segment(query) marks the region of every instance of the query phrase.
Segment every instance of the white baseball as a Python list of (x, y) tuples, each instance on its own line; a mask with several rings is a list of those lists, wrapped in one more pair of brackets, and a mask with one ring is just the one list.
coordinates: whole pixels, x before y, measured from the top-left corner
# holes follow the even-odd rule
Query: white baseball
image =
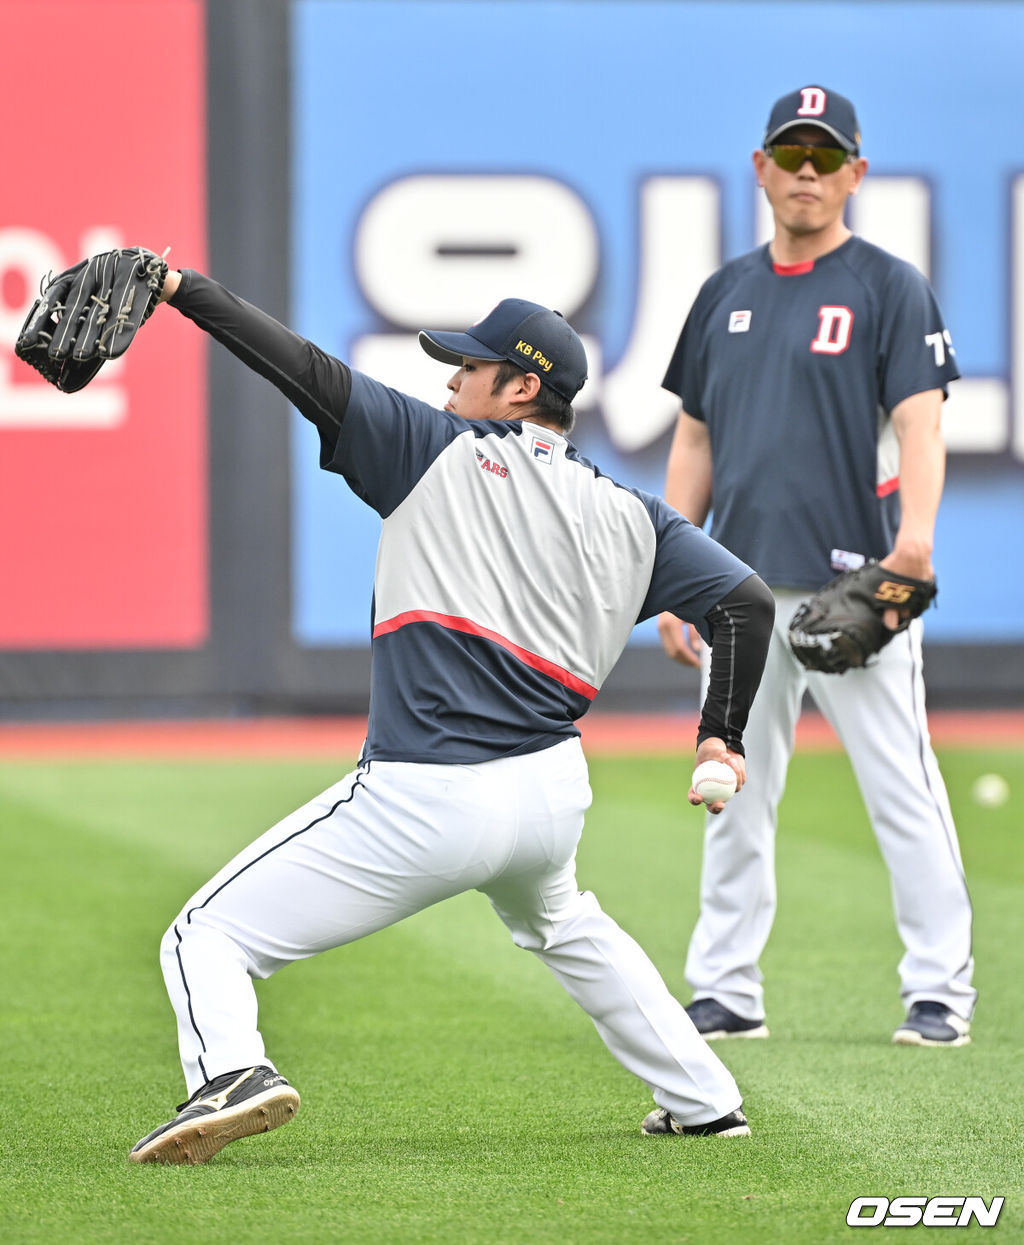
[(707, 805), (727, 801), (735, 794), (737, 782), (736, 772), (727, 764), (719, 761), (709, 760), (698, 765), (694, 771), (692, 779), (692, 787)]
[(989, 773), (980, 776), (974, 783), (972, 787), (972, 797), (977, 804), (984, 807), (998, 807), (1004, 804), (1008, 800), (1010, 792), (1009, 785), (1004, 777), (996, 773)]

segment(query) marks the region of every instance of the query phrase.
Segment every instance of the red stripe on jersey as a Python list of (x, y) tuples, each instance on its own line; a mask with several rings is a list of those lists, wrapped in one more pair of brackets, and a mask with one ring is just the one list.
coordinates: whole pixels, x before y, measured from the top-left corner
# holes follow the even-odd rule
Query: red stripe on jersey
[(809, 260), (798, 263), (786, 265), (778, 263), (773, 261), (773, 270), (777, 275), (788, 276), (792, 276), (803, 275), (812, 271), (814, 266), (814, 260)]
[(410, 623), (431, 622), (451, 630), (477, 636), (493, 642), (512, 654), (526, 665), (542, 673), (587, 699), (592, 700), (596, 697), (598, 689), (592, 686), (563, 668), (515, 644), (506, 638), (465, 618), (446, 615), (435, 612), (414, 610), (400, 614), (375, 626), (373, 632), (373, 638), (391, 633)]
[(896, 491), (899, 487), (899, 476), (881, 482), (876, 485), (876, 493), (878, 497), (885, 497)]

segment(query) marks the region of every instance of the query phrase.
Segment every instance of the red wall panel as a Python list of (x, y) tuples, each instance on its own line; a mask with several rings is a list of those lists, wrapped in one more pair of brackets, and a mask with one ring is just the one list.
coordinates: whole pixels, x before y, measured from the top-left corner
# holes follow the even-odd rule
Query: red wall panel
[(171, 309), (160, 307), (121, 361), (104, 365), (96, 379), (78, 395), (62, 395), (14, 356), (11, 348), (41, 275), (113, 246), (139, 244), (161, 251), (169, 245), (171, 266), (205, 267), (206, 245), (204, 14), (200, 0), (0, 0), (0, 114), (5, 117), (0, 184), (0, 648), (191, 648), (201, 645), (208, 632), (205, 336)]

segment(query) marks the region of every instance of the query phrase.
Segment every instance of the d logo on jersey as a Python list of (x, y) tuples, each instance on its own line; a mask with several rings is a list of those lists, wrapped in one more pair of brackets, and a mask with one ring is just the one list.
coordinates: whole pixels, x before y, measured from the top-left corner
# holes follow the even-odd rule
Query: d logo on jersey
[(844, 306), (833, 306), (825, 305), (818, 308), (819, 326), (817, 336), (810, 342), (810, 350), (815, 353), (835, 355), (843, 353), (849, 347), (854, 319), (853, 311)]

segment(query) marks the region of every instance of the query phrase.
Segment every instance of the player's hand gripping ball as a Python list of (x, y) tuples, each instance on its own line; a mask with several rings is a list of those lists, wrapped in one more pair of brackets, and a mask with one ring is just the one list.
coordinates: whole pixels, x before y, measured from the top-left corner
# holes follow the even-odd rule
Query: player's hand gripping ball
[(698, 765), (694, 771), (691, 784), (693, 789), (701, 798), (705, 805), (728, 801), (736, 791), (737, 783), (737, 776), (733, 768), (724, 762), (709, 760)]

